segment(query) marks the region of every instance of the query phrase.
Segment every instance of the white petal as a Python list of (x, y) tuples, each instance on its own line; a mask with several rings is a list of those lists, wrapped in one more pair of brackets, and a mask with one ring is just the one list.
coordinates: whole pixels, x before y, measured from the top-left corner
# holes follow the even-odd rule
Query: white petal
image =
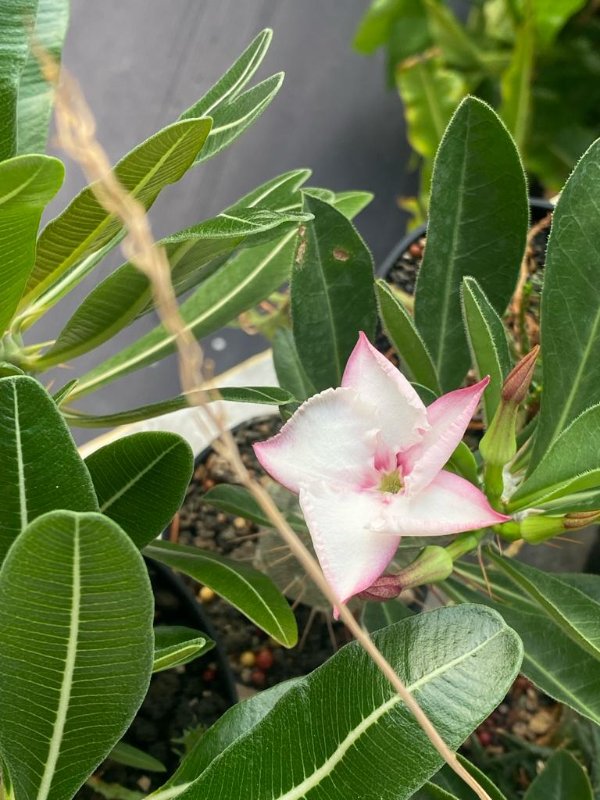
[(369, 587), (383, 572), (393, 558), (400, 540), (399, 536), (387, 535), (369, 530), (370, 523), (381, 515), (380, 506), (383, 495), (377, 492), (354, 492), (316, 482), (301, 490), (299, 499), (317, 555), (325, 576), (341, 602), (345, 602), (352, 596)]
[(431, 482), (444, 466), (460, 442), (469, 423), (479, 403), (482, 394), (490, 379), (486, 378), (477, 384), (450, 392), (440, 397), (427, 408), (427, 415), (430, 426), (419, 443), (402, 455), (401, 462), (405, 478), (406, 489), (409, 494), (417, 494)]
[(479, 529), (506, 521), (508, 517), (497, 512), (491, 507), (485, 495), (468, 481), (443, 469), (429, 485), (415, 496), (400, 494), (393, 496), (389, 504), (382, 509), (381, 516), (374, 526), (374, 530), (381, 530), (386, 539), (389, 531), (405, 536), (427, 536), (444, 535)]
[(362, 399), (374, 405), (385, 442), (396, 452), (407, 448), (420, 440), (423, 432), (428, 426), (425, 406), (409, 382), (398, 369), (371, 345), (364, 333), (361, 332), (358, 342), (348, 360), (342, 380), (342, 386), (352, 388), (359, 392)]
[(346, 388), (325, 390), (306, 401), (283, 427), (279, 434), (266, 441), (254, 445), (254, 450), (260, 463), (273, 478), (291, 490), (297, 493), (302, 485), (318, 480), (341, 483), (357, 487), (376, 479), (372, 477), (377, 435), (374, 430), (378, 424), (371, 407), (365, 404), (354, 390)]

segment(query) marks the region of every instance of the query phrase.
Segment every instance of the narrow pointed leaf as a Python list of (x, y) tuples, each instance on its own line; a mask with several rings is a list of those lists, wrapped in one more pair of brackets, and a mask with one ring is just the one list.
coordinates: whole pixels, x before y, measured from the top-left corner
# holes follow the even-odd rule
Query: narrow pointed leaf
[(0, 338), (8, 326), (18, 305), (34, 264), (36, 253), (36, 237), (41, 216), (45, 207), (59, 189), (63, 181), (64, 167), (58, 159), (40, 155), (17, 157), (0, 163), (0, 263), (2, 267), (0, 273)]
[(376, 306), (373, 285), (374, 280), (372, 256), (352, 224), (342, 213), (323, 201), (307, 195), (305, 199), (305, 209), (314, 215), (314, 220), (302, 227), (295, 256), (291, 284), (291, 306), (294, 341), (302, 366), (317, 391), (339, 385), (345, 365), (361, 330), (373, 339), (376, 322)]
[[(38, 55), (30, 51), (20, 78), (17, 105), (17, 152), (21, 154), (26, 153), (45, 153), (53, 102), (53, 89), (42, 74)], [(60, 63), (63, 44), (67, 29), (69, 14), (69, 0), (39, 0), (31, 39), (51, 57), (56, 63)]]
[(193, 453), (185, 440), (173, 432), (145, 431), (121, 438), (97, 450), (86, 459), (86, 465), (90, 473), (98, 499), (100, 512), (112, 519), (129, 535), (138, 548), (142, 548), (160, 534), (180, 507), (193, 472)]
[[(179, 796), (188, 800), (242, 797), (249, 791), (256, 800), (295, 800), (319, 798), (346, 800), (350, 796), (384, 796), (390, 800), (406, 800), (441, 767), (441, 759), (409, 712), (359, 644), (349, 644), (316, 671), (296, 682), (258, 724), (224, 750)], [(501, 700), (517, 672), (521, 658), (520, 641), (497, 614), (481, 607), (464, 606), (417, 615), (376, 633), (373, 638), (447, 742), (454, 750)]]
[(75, 511), (95, 511), (98, 507), (90, 475), (79, 455), (67, 427), (53, 401), (37, 381), (26, 376), (0, 378), (0, 563), (17, 536), (37, 517), (55, 509), (67, 509)]
[[(131, 263), (125, 263), (92, 290), (77, 309), (60, 333), (54, 345), (36, 363), (36, 369), (42, 370), (85, 353), (111, 338), (136, 319), (152, 309), (152, 291), (148, 278)], [(171, 277), (175, 292), (178, 296), (200, 284), (214, 273), (229, 255), (239, 246), (258, 236), (286, 224), (306, 221), (307, 217), (298, 212), (279, 213), (259, 208), (241, 209), (234, 214), (225, 212), (216, 217), (167, 237), (158, 243), (164, 248), (172, 270)]]
[(246, 564), (234, 561), (197, 548), (157, 541), (145, 548), (143, 554), (181, 572), (208, 586), (239, 610), (276, 640), (287, 647), (291, 647), (297, 642), (297, 628), (295, 618), (286, 600), (268, 577)]
[(371, 203), (374, 197), (373, 193), (365, 191), (349, 190), (335, 193), (331, 204), (346, 217), (351, 220), (356, 216)]
[(500, 402), (503, 382), (511, 367), (511, 358), (506, 333), (502, 321), (490, 303), (476, 280), (470, 277), (464, 277), (461, 289), (462, 314), (473, 365), (478, 379), (490, 376), (490, 381), (483, 397), (483, 403), (486, 423), (489, 425)]
[(428, 233), (423, 262), (419, 271), (415, 301), (415, 321), (433, 360), (443, 391), (460, 386), (469, 365), (469, 352), (460, 311), (460, 288), (463, 277), (469, 275), (476, 279), (495, 310), (501, 315), (514, 291), (525, 246), (528, 223), (528, 205), (524, 172), (515, 145), (503, 124), (491, 108), (475, 98), (467, 98), (459, 107), (451, 120), (437, 154), (433, 176)]
[[(477, 800), (476, 795), (455, 772), (446, 765), (432, 778), (432, 784), (446, 792), (450, 793), (459, 800)], [(503, 794), (485, 774), (477, 767), (458, 753), (458, 760), (488, 793), (491, 800), (507, 800)], [(418, 794), (415, 799), (419, 797)]]
[[(522, 671), (541, 691), (573, 709), (594, 722), (600, 725), (600, 674), (597, 659), (573, 642), (549, 616), (506, 577), (493, 568), (487, 570), (487, 580), (483, 576), (480, 569), (461, 564), (458, 573), (458, 579), (467, 581), (466, 585), (453, 578), (445, 584), (445, 590), (455, 601), (473, 603), (482, 603), (496, 609), (521, 638), (524, 646), (524, 655)], [(492, 585), (493, 599), (489, 596), (487, 581)], [(472, 590), (475, 585), (479, 591)]]
[(430, 389), (436, 394), (440, 394), (440, 386), (432, 360), (412, 318), (385, 280), (376, 280), (376, 290), (379, 313), (385, 332), (411, 379)]
[[(207, 503), (224, 512), (243, 517), (263, 527), (272, 528), (273, 524), (265, 514), (257, 502), (247, 489), (241, 486), (229, 484), (219, 484), (203, 494), (203, 502)], [(299, 531), (306, 531), (306, 526), (303, 520), (292, 513), (285, 515), (292, 528)]]
[(252, 190), (226, 209), (230, 213), (235, 213), (241, 209), (257, 207), (283, 212), (288, 211), (302, 211), (302, 199), (299, 189), (312, 173), (309, 169), (295, 169), (277, 176)]
[(597, 206), (600, 193), (600, 139), (585, 153), (564, 188), (555, 209), (547, 250), (541, 310), (541, 327), (543, 378), (543, 395), (531, 464), (536, 465), (563, 430), (591, 404), (598, 402), (598, 386), (600, 379), (600, 283), (597, 279), (600, 271), (600, 217)]
[(117, 763), (135, 768), (152, 772), (166, 772), (166, 767), (159, 760), (125, 742), (120, 741), (113, 749), (109, 755), (109, 758)]
[(245, 88), (260, 66), (271, 43), (272, 33), (271, 29), (265, 29), (253, 40), (236, 61), (208, 92), (205, 96), (182, 114), (180, 119), (189, 119), (210, 116), (213, 120), (213, 127), (206, 143), (196, 158), (197, 162), (205, 161), (233, 142), (267, 107), (281, 86), (283, 75), (278, 74), (249, 89)]
[[(63, 415), (69, 425), (77, 427), (111, 427), (127, 424), (173, 412), (179, 410), (190, 407), (189, 400), (184, 394), (171, 399), (113, 414), (101, 415), (90, 415), (71, 409), (63, 409)], [(283, 406), (293, 402), (295, 398), (288, 392), (278, 387), (222, 387), (200, 393), (203, 402), (209, 402), (217, 400)]]
[(273, 361), (278, 381), (282, 388), (290, 392), (296, 400), (302, 401), (315, 394), (315, 389), (307, 375), (299, 358), (291, 329), (283, 328), (277, 331), (273, 341)]
[(137, 549), (115, 523), (96, 513), (83, 514), (61, 511), (48, 514), (33, 521), (11, 548), (0, 572), (0, 746), (16, 800), (63, 800), (72, 796), (98, 764), (109, 754), (130, 724), (146, 693), (151, 673), (153, 649), (153, 599), (145, 565)]
[[(206, 336), (230, 322), (243, 312), (259, 303), (279, 288), (289, 277), (294, 256), (297, 232), (294, 228), (280, 238), (245, 250), (235, 255), (224, 265), (206, 280), (180, 307), (181, 314), (188, 327), (197, 338)], [(72, 394), (72, 398), (86, 394), (127, 374), (163, 358), (175, 349), (175, 340), (173, 335), (166, 332), (162, 325), (154, 329), (81, 377), (80, 382)]]
[(31, 20), (35, 19), (39, 0), (0, 0), (0, 74), (3, 78), (0, 82), (0, 162), (11, 157), (17, 153), (17, 108), (20, 78), (28, 57)]
[(561, 629), (568, 637), (600, 662), (600, 597), (594, 598), (577, 588), (561, 580), (559, 576), (544, 572), (519, 562), (490, 553), (492, 560), (511, 580), (514, 584), (527, 593), (527, 597), (533, 600)]
[[(40, 236), (35, 267), (28, 284), (26, 301), (38, 296), (60, 277), (115, 239), (122, 230), (121, 223), (101, 206), (95, 197), (91, 188), (87, 186), (60, 215), (49, 223)], [(165, 186), (179, 180), (192, 164), (195, 156), (203, 145), (210, 130), (211, 120), (195, 119), (170, 125), (141, 144), (123, 158), (113, 169), (122, 186), (148, 209)]]
[(535, 44), (533, 19), (524, 19), (516, 35), (514, 49), (509, 67), (504, 72), (501, 79), (501, 96), (500, 115), (511, 133), (521, 154), (525, 157), (532, 107), (532, 94), (533, 72), (535, 64)]
[(199, 657), (213, 648), (215, 643), (208, 637), (199, 631), (182, 626), (159, 626), (154, 629), (155, 643), (153, 673), (158, 672), (178, 666), (184, 665)]
[(559, 750), (549, 759), (543, 770), (536, 778), (529, 788), (525, 796), (525, 800), (562, 800), (569, 798), (580, 800), (593, 800), (592, 787), (588, 775), (576, 759), (569, 753), (564, 750)]
[(515, 509), (533, 505), (542, 500), (557, 498), (580, 491), (600, 487), (600, 403), (586, 410), (578, 417), (558, 436), (545, 454), (541, 461), (510, 498), (510, 507)]

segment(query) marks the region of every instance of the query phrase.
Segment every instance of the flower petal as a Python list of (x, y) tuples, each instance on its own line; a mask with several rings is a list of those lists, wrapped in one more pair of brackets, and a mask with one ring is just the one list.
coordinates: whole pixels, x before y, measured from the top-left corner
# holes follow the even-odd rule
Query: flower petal
[(427, 416), (430, 427), (423, 436), (420, 442), (401, 455), (401, 460), (407, 493), (413, 495), (419, 492), (429, 484), (444, 466), (460, 442), (469, 423), (479, 403), (482, 394), (489, 381), (488, 376), (477, 384), (450, 392), (440, 397), (427, 408)]
[(345, 388), (324, 390), (303, 403), (277, 435), (266, 441), (254, 445), (254, 451), (263, 468), (276, 480), (297, 494), (302, 485), (316, 480), (337, 481), (353, 486), (361, 486), (373, 468), (376, 443), (374, 429), (378, 424), (374, 418), (372, 408), (365, 404), (354, 390)]
[(423, 432), (428, 426), (425, 406), (409, 382), (398, 369), (371, 345), (365, 334), (361, 331), (358, 341), (349, 358), (342, 379), (342, 386), (354, 388), (364, 400), (374, 405), (381, 430), (386, 443), (397, 452), (411, 446), (420, 440)]
[(380, 530), (387, 537), (390, 531), (400, 535), (429, 536), (444, 535), (473, 530), (504, 522), (510, 518), (495, 511), (490, 505), (484, 494), (470, 482), (450, 472), (442, 470), (429, 485), (415, 496), (400, 494), (394, 496), (389, 504), (380, 510), (382, 513), (372, 530)]
[(318, 558), (326, 578), (342, 603), (361, 591), (368, 588), (384, 571), (394, 556), (400, 540), (400, 536), (388, 536), (369, 530), (371, 522), (380, 515), (381, 494), (376, 492), (353, 492), (342, 488), (328, 486), (320, 482), (311, 484), (300, 491), (300, 502)]

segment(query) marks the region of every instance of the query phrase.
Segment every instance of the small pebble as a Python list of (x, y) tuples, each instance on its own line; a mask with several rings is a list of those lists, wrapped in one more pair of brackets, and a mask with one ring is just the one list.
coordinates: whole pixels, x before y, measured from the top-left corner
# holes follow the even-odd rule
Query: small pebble
[(233, 523), (234, 526), (237, 530), (241, 530), (245, 529), (247, 525), (247, 521), (242, 517), (239, 517), (239, 516), (234, 518)]
[(148, 776), (144, 775), (145, 776), (141, 776), (137, 782), (138, 785), (142, 791), (147, 792), (151, 789), (151, 780)]
[(261, 650), (257, 653), (255, 658), (256, 666), (261, 670), (268, 671), (273, 665), (274, 660), (272, 651), (266, 648)]
[(542, 709), (532, 716), (529, 722), (529, 727), (532, 732), (537, 735), (542, 735), (548, 732), (552, 725), (554, 720), (552, 714), (546, 710)]
[(216, 677), (216, 670), (212, 668), (206, 668), (202, 673), (202, 678), (206, 683), (210, 683), (214, 681)]
[(252, 651), (248, 650), (243, 652), (240, 656), (239, 660), (240, 664), (244, 667), (252, 667), (256, 664), (257, 659), (255, 655)]
[(210, 603), (215, 599), (216, 595), (214, 591), (207, 586), (203, 586), (198, 592), (198, 596), (199, 600), (203, 603)]
[(258, 688), (263, 688), (266, 683), (266, 677), (265, 672), (259, 669), (254, 669), (251, 674), (251, 680), (254, 686)]

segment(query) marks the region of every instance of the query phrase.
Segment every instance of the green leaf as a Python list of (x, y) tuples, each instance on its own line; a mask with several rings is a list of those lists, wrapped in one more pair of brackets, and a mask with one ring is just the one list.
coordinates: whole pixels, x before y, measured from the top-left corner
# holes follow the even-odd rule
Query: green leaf
[(423, 0), (428, 16), (430, 31), (435, 44), (441, 49), (445, 63), (452, 67), (467, 71), (476, 71), (481, 69), (484, 63), (484, 58), (482, 53), (472, 37), (446, 4), (438, 0)]
[[(331, 799), (376, 795), (394, 800), (409, 798), (441, 765), (441, 759), (393, 689), (356, 642), (346, 646), (321, 667), (292, 686), (256, 726), (228, 746), (179, 796), (188, 800), (241, 796), (250, 791), (253, 797), (275, 800), (325, 797)], [(483, 608), (464, 606), (417, 615), (378, 632), (372, 637), (451, 748), (456, 748), (501, 700), (517, 672), (521, 658), (520, 642), (498, 615)], [(404, 753), (404, 758), (393, 758), (396, 753)]]
[(61, 511), (39, 517), (18, 537), (0, 570), (0, 747), (16, 800), (61, 800), (72, 797), (100, 761), (107, 756), (129, 726), (146, 693), (151, 673), (153, 652), (153, 599), (146, 569), (139, 552), (116, 524), (96, 513), (80, 514)]
[(204, 97), (182, 114), (180, 118), (184, 120), (210, 116), (213, 120), (213, 126), (205, 145), (196, 157), (196, 163), (207, 160), (234, 141), (265, 110), (283, 83), (283, 73), (275, 74), (257, 85), (242, 91), (251, 79), (262, 62), (271, 42), (273, 32), (269, 29), (265, 29), (255, 38), (230, 68), (217, 82)]
[(560, 577), (541, 571), (517, 561), (490, 553), (490, 557), (498, 567), (503, 572), (558, 625), (561, 630), (583, 649), (600, 661), (600, 597), (594, 598), (574, 586), (564, 582)]
[(0, 361), (0, 378), (17, 376), (18, 375), (24, 375), (23, 370), (16, 366), (11, 363), (4, 361)]
[[(218, 484), (203, 495), (203, 501), (210, 504), (221, 511), (243, 517), (263, 527), (272, 528), (273, 524), (247, 489), (241, 486), (229, 484)], [(287, 518), (292, 528), (301, 532), (306, 530), (306, 524), (294, 514), (287, 514)]]
[(295, 618), (287, 602), (269, 578), (246, 564), (234, 561), (197, 548), (157, 541), (143, 549), (144, 554), (181, 572), (208, 586), (234, 606), (274, 639), (287, 647), (293, 647), (297, 640), (297, 628)]
[[(189, 398), (183, 394), (173, 398), (144, 406), (112, 414), (102, 415), (91, 415), (69, 408), (63, 410), (63, 415), (69, 425), (79, 427), (113, 427), (148, 419), (178, 410), (190, 407)], [(198, 393), (203, 402), (209, 402), (221, 399), (227, 401), (284, 406), (293, 402), (295, 398), (288, 392), (278, 387), (257, 387), (223, 387)], [(70, 398), (74, 392), (69, 392)]]
[[(246, 249), (230, 258), (225, 265), (204, 281), (180, 307), (181, 314), (188, 327), (197, 338), (206, 336), (231, 321), (243, 312), (259, 303), (280, 287), (289, 277), (294, 256), (297, 232), (295, 227), (280, 238)], [(163, 358), (175, 349), (175, 338), (160, 325), (83, 376), (71, 396), (81, 396), (133, 371)]]
[(37, 517), (55, 509), (66, 509), (76, 511), (95, 511), (98, 507), (91, 479), (62, 418), (51, 398), (37, 381), (26, 376), (0, 378), (0, 563), (17, 536)]
[(181, 506), (193, 472), (193, 454), (187, 442), (177, 434), (159, 431), (145, 431), (120, 438), (97, 450), (88, 457), (85, 462), (91, 476), (98, 499), (100, 512), (112, 519), (129, 535), (138, 548), (142, 548), (160, 534)]
[(109, 758), (114, 762), (137, 769), (153, 772), (166, 772), (166, 767), (159, 760), (125, 742), (122, 741), (117, 743), (109, 755)]
[(19, 303), (35, 261), (37, 232), (42, 212), (47, 204), (60, 188), (64, 175), (64, 168), (60, 160), (42, 155), (20, 156), (0, 163), (0, 261), (2, 268), (0, 275), (0, 339), (8, 326)]
[[(469, 585), (463, 585), (453, 578), (445, 584), (445, 591), (457, 601), (484, 603), (501, 613), (508, 625), (518, 633), (524, 644), (524, 657), (522, 671), (541, 691), (573, 709), (594, 722), (600, 725), (600, 673), (597, 660), (573, 642), (547, 614), (508, 579), (492, 567), (487, 569), (487, 581), (478, 569), (461, 563), (455, 574)], [(492, 587), (493, 599), (488, 596), (488, 580)]]
[(513, 141), (495, 112), (483, 102), (471, 97), (462, 102), (449, 125), (435, 160), (427, 241), (422, 265), (419, 271), (415, 300), (415, 322), (433, 359), (443, 391), (448, 391), (460, 385), (469, 366), (469, 352), (460, 311), (460, 288), (463, 276), (469, 275), (475, 278), (498, 313), (504, 312), (514, 290), (526, 241), (528, 222), (528, 203), (523, 169)]
[(197, 779), (204, 770), (228, 747), (238, 739), (252, 731), (276, 704), (300, 679), (290, 679), (274, 686), (234, 705), (213, 725), (208, 729), (184, 758), (176, 772), (160, 790), (152, 796), (159, 800), (162, 791), (174, 787), (175, 797), (183, 791), (186, 784)]
[(600, 191), (600, 139), (586, 152), (565, 186), (556, 207), (547, 249), (541, 310), (541, 325), (543, 380), (543, 392), (538, 426), (531, 459), (532, 466), (537, 465), (562, 430), (592, 404), (598, 402), (598, 386), (600, 378), (600, 283), (597, 279), (600, 268), (600, 219), (597, 208)]
[[(92, 290), (77, 309), (60, 333), (54, 345), (35, 364), (36, 369), (43, 370), (89, 351), (111, 338), (136, 319), (152, 309), (152, 292), (149, 279), (131, 263), (125, 263)], [(175, 292), (178, 296), (201, 283), (212, 274), (237, 247), (257, 236), (286, 224), (306, 221), (308, 216), (297, 212), (280, 213), (260, 208), (236, 210), (235, 216), (226, 212), (161, 240), (158, 244), (164, 248), (171, 267), (171, 277)]]
[(153, 668), (153, 673), (187, 664), (210, 650), (215, 646), (214, 642), (204, 634), (199, 631), (183, 626), (159, 626), (154, 629), (155, 645)]
[(436, 395), (440, 393), (440, 385), (430, 356), (412, 318), (386, 281), (379, 279), (375, 283), (380, 318), (387, 336), (407, 371), (411, 379), (432, 390)]
[(431, 161), (434, 157), (449, 122), (458, 104), (468, 91), (463, 78), (459, 73), (444, 68), (439, 58), (426, 58), (424, 59), (410, 59), (398, 67), (395, 73), (396, 86), (404, 105), (407, 130), (407, 137), (412, 148), (426, 160)]
[(463, 280), (461, 290), (461, 303), (464, 325), (475, 371), (479, 380), (489, 375), (490, 382), (484, 393), (483, 402), (486, 424), (489, 425), (500, 402), (503, 382), (511, 367), (511, 358), (505, 329), (502, 321), (488, 300), (483, 291), (475, 279), (467, 276)]
[[(457, 798), (457, 800), (477, 800), (475, 793), (468, 787), (460, 777), (446, 765), (432, 779), (433, 783), (445, 791), (455, 793), (451, 796)], [(459, 754), (457, 759), (488, 793), (491, 800), (507, 800), (502, 793), (484, 773), (473, 764)]]
[(361, 212), (366, 207), (371, 203), (374, 197), (373, 193), (365, 191), (350, 190), (336, 193), (335, 194), (331, 204), (346, 217), (351, 220)]
[(363, 626), (368, 632), (372, 633), (409, 617), (414, 614), (404, 603), (397, 599), (393, 599), (385, 602), (366, 602), (362, 610), (361, 621)]
[(548, 761), (542, 772), (536, 778), (529, 788), (525, 796), (525, 800), (563, 800), (568, 797), (579, 800), (593, 800), (592, 787), (588, 776), (584, 769), (574, 757), (564, 750), (558, 750)]
[[(17, 152), (21, 154), (26, 153), (45, 153), (53, 102), (53, 89), (41, 73), (39, 55), (30, 51), (20, 78), (17, 105)], [(69, 18), (69, 0), (38, 0), (34, 29), (30, 36), (38, 47), (43, 49), (55, 62), (59, 64)]]
[(27, 61), (31, 22), (35, 18), (38, 5), (38, 0), (0, 0), (0, 79), (0, 161), (15, 155), (17, 151), (17, 111), (20, 77)]
[(308, 195), (305, 199), (305, 209), (314, 215), (314, 220), (302, 227), (294, 263), (291, 282), (291, 303), (293, 334), (298, 355), (305, 371), (317, 391), (339, 385), (347, 359), (356, 343), (360, 331), (364, 331), (370, 338), (374, 337), (376, 321), (376, 306), (373, 287), (373, 261), (370, 253), (350, 221), (330, 205)]
[(561, 497), (583, 490), (600, 487), (600, 403), (584, 411), (555, 439), (541, 461), (510, 498), (510, 509), (523, 508), (543, 501)]
[(315, 389), (304, 369), (298, 355), (292, 332), (286, 328), (281, 328), (276, 332), (273, 342), (273, 361), (277, 378), (282, 388), (287, 390), (300, 402), (315, 394)]
[(378, 48), (385, 45), (388, 49), (392, 69), (397, 62), (423, 50), (429, 46), (431, 42), (426, 13), (422, 0), (375, 0), (370, 6), (357, 28), (353, 42), (355, 49), (364, 54), (371, 54)]
[(501, 80), (501, 94), (500, 115), (514, 139), (520, 153), (525, 157), (532, 109), (532, 93), (533, 73), (535, 62), (535, 44), (533, 19), (525, 19), (517, 33), (513, 52), (509, 67), (503, 74)]
[[(68, 271), (77, 271), (82, 278), (90, 269), (85, 260), (112, 242), (116, 244), (116, 238), (122, 231), (121, 222), (103, 208), (95, 197), (92, 188), (88, 186), (73, 200), (61, 214), (49, 223), (40, 236), (35, 267), (29, 280), (24, 305), (39, 296)], [(211, 119), (195, 119), (170, 125), (139, 145), (114, 166), (115, 174), (124, 188), (148, 209), (165, 186), (179, 180), (192, 164), (196, 155), (205, 142), (211, 126)]]
[(560, 31), (576, 13), (586, 6), (586, 0), (554, 0), (550, 4), (545, 0), (532, 0), (533, 12), (537, 34), (541, 45), (547, 48), (551, 45)]

